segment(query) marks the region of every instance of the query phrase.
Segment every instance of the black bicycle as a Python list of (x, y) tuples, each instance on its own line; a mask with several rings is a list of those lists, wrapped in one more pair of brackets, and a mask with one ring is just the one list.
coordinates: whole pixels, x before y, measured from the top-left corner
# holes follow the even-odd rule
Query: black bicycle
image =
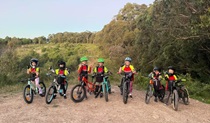
[(170, 104), (171, 103), (173, 104), (173, 108), (176, 112), (178, 109), (178, 103), (180, 99), (182, 99), (184, 103), (184, 104), (188, 105), (189, 103), (189, 94), (186, 88), (184, 88), (186, 87), (180, 84), (180, 83), (184, 81), (187, 81), (183, 79), (182, 80), (172, 81), (168, 81), (169, 89), (169, 95), (167, 99), (167, 104), (170, 100)]
[(124, 73), (122, 78), (121, 81), (121, 86), (120, 87), (121, 93), (123, 97), (123, 103), (126, 104), (127, 104), (128, 98), (130, 91), (130, 82), (133, 75), (133, 73), (131, 72), (129, 73)]
[[(151, 79), (146, 91), (145, 99), (145, 103), (148, 104), (149, 104), (150, 100), (150, 99), (154, 94), (155, 89), (154, 91), (154, 86), (155, 86), (159, 87), (157, 86), (158, 84), (158, 80), (154, 79)], [(158, 89), (157, 96), (162, 103), (165, 96), (165, 87), (161, 84), (159, 88)]]

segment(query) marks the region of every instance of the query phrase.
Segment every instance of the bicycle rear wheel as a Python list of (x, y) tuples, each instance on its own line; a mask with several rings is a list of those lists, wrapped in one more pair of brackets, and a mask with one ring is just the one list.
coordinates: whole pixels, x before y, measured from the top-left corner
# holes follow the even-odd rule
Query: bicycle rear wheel
[(80, 84), (79, 84), (75, 86), (74, 86), (71, 91), (71, 95), (70, 93), (72, 101), (76, 103), (83, 101), (83, 99), (84, 99), (86, 95), (86, 91), (85, 87)]
[(160, 90), (159, 99), (162, 103), (165, 96), (165, 88), (162, 84), (162, 89)]
[(53, 86), (52, 86), (48, 89), (46, 97), (46, 103), (49, 104), (51, 103), (54, 98), (55, 91), (55, 87)]
[(151, 96), (152, 98), (153, 93), (152, 89), (152, 85), (149, 84), (146, 92), (145, 99), (145, 103), (148, 104), (149, 104), (150, 100)]
[(127, 104), (128, 96), (128, 83), (126, 82), (124, 82), (123, 87), (123, 100), (124, 104)]
[(179, 99), (177, 90), (173, 90), (173, 96), (172, 94), (173, 98), (172, 96), (173, 100), (173, 108), (176, 112), (178, 109), (178, 101)]
[(23, 92), (23, 97), (25, 102), (29, 104), (33, 102), (33, 99), (34, 95), (32, 90), (31, 92), (31, 88), (30, 85), (26, 85)]
[(39, 84), (42, 91), (42, 94), (39, 96), (44, 97), (46, 94), (46, 87), (44, 83), (42, 82), (39, 83)]

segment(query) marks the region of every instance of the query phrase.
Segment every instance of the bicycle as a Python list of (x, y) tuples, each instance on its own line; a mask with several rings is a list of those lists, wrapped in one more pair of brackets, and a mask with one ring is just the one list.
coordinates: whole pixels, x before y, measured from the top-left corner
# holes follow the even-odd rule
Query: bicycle
[(123, 100), (124, 104), (127, 104), (129, 92), (130, 92), (130, 82), (133, 75), (133, 73), (131, 72), (130, 73), (126, 73), (122, 74), (124, 75), (122, 79), (121, 80), (121, 84), (120, 88), (122, 96), (123, 96)]
[[(87, 98), (86, 91), (88, 91), (91, 95), (92, 91), (94, 94), (96, 89), (95, 81), (93, 84), (93, 82), (89, 82), (84, 75), (82, 78), (82, 81), (78, 84), (73, 87), (70, 94), (71, 96), (72, 101), (76, 103), (83, 101), (84, 98)], [(94, 76), (92, 76), (92, 81), (93, 81)]]
[[(157, 85), (158, 84), (158, 80), (155, 79), (151, 79), (149, 84), (148, 85), (146, 92), (145, 101), (146, 104), (149, 104), (151, 96), (152, 97), (154, 93), (154, 85), (152, 84), (156, 84)], [(161, 83), (161, 85), (158, 95), (157, 95), (160, 101), (163, 102), (163, 101), (165, 94), (165, 88)]]
[(186, 80), (182, 79), (182, 80), (173, 81), (169, 81), (168, 84), (171, 85), (169, 89), (169, 95), (167, 100), (167, 104), (170, 99), (170, 103), (173, 103), (173, 108), (176, 112), (178, 109), (178, 103), (181, 97), (183, 100), (183, 101), (186, 105), (189, 104), (189, 95), (187, 90), (184, 86), (180, 85), (177, 85), (181, 82)]
[[(39, 93), (39, 89), (36, 85), (34, 81), (35, 77), (31, 77), (33, 78), (28, 78), (27, 80), (23, 80), (20, 82), (28, 82), (28, 84), (24, 87), (23, 96), (25, 102), (29, 104), (33, 102), (34, 94), (37, 95), (35, 94)], [(39, 82), (40, 87), (42, 90), (42, 94), (39, 95), (42, 97), (44, 97), (46, 93), (46, 87), (44, 83), (45, 82)]]
[[(46, 99), (46, 103), (49, 104), (53, 101), (52, 100), (56, 98), (56, 94), (55, 93), (59, 92), (60, 96), (63, 96), (63, 89), (60, 88), (61, 86), (62, 85), (57, 82), (57, 80), (58, 77), (62, 77), (62, 78), (66, 79), (66, 76), (60, 75), (55, 75), (54, 73), (54, 79), (53, 80), (50, 87), (49, 88), (47, 92)], [(65, 79), (65, 86), (64, 86), (67, 92), (68, 87), (68, 83)], [(55, 72), (54, 71), (52, 68), (51, 69), (52, 73), (49, 73), (45, 74), (48, 76), (52, 76), (53, 75), (51, 74)]]
[(108, 102), (108, 94), (111, 94), (111, 87), (110, 83), (108, 79), (108, 75), (109, 75), (113, 74), (110, 72), (106, 75), (100, 75), (103, 76), (103, 80), (102, 85), (101, 83), (102, 89), (101, 86), (97, 94), (96, 95), (96, 99), (98, 95), (99, 95), (102, 91), (105, 97), (105, 101)]

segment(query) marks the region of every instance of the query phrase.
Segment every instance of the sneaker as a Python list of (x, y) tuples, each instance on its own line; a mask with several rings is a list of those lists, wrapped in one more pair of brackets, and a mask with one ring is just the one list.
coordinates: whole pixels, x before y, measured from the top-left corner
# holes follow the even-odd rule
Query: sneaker
[(129, 95), (130, 98), (133, 98), (131, 92)]
[(156, 96), (154, 100), (156, 102), (158, 102), (158, 100)]
[(100, 93), (100, 98), (104, 97), (103, 96), (103, 93)]
[(63, 95), (64, 97), (65, 100), (67, 98), (66, 95), (66, 94)]

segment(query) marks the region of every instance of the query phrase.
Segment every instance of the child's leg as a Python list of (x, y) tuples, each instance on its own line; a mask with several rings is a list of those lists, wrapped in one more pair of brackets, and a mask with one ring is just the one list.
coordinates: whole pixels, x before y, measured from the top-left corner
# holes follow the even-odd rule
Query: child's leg
[(39, 89), (39, 94), (42, 94), (42, 90), (39, 84), (39, 78), (38, 76), (35, 80), (36, 85)]
[(130, 81), (130, 94), (132, 94), (133, 86), (133, 81)]

